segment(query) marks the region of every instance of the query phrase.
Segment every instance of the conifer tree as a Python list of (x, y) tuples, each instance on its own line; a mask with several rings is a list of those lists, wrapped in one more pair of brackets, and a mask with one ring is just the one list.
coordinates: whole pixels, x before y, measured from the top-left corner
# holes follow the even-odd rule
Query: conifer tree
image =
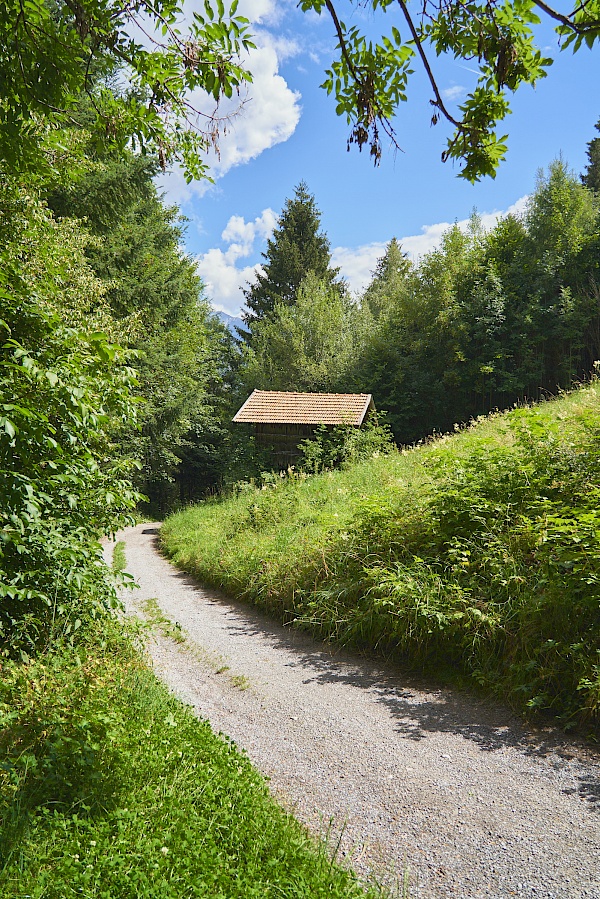
[(215, 430), (211, 405), (215, 382), (219, 382), (221, 329), (212, 319), (193, 260), (181, 248), (183, 222), (177, 209), (165, 206), (152, 179), (156, 166), (151, 157), (141, 158), (125, 152), (118, 156), (110, 153), (88, 159), (87, 173), (77, 181), (54, 187), (47, 199), (48, 205), (65, 220), (85, 217), (85, 223), (92, 236), (86, 251), (91, 268), (104, 286), (104, 299), (122, 332), (119, 339), (136, 350), (137, 394), (143, 401), (137, 417), (142, 429), (124, 428), (120, 438), (120, 454), (137, 458), (142, 466), (135, 482), (149, 498), (153, 509), (162, 512), (176, 500), (181, 453), (185, 450), (189, 469), (190, 447), (203, 441), (203, 429)]
[(295, 303), (299, 286), (310, 272), (327, 285), (340, 287), (344, 284), (339, 278), (339, 269), (331, 267), (330, 245), (327, 236), (319, 230), (321, 215), (314, 198), (309, 192), (306, 183), (302, 181), (296, 186), (293, 199), (287, 199), (278, 224), (263, 256), (264, 260), (263, 271), (258, 273), (256, 281), (244, 291), (248, 311), (242, 316), (250, 332), (247, 339), (251, 342), (252, 323), (272, 314), (276, 304), (291, 305)]
[[(596, 193), (600, 193), (600, 136), (591, 140), (588, 144), (587, 152), (588, 158), (588, 163), (585, 174), (580, 177), (585, 187)], [(600, 119), (595, 127), (600, 133)]]
[(363, 303), (369, 310), (373, 316), (377, 320), (395, 297), (412, 269), (412, 265), (395, 237), (387, 244), (385, 254), (378, 259), (372, 280), (363, 296)]

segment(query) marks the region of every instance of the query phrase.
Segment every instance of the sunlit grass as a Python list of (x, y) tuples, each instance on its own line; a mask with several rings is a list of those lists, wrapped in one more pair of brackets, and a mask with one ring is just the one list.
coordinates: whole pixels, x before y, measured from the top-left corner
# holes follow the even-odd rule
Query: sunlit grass
[(126, 569), (127, 564), (125, 550), (125, 545), (124, 541), (119, 541), (114, 544), (112, 554), (112, 569), (115, 574), (122, 574)]
[(596, 650), (600, 642), (600, 515), (598, 511), (600, 491), (600, 386), (596, 383), (535, 407), (490, 416), (426, 444), (370, 460), (341, 471), (287, 478), (260, 488), (246, 486), (238, 495), (193, 507), (168, 518), (161, 531), (163, 545), (177, 564), (209, 584), (256, 603), (283, 619), (309, 628), (326, 637), (363, 648), (378, 648), (428, 670), (455, 669), (522, 708), (550, 710), (568, 724), (578, 722), (590, 729), (600, 706), (600, 668)]
[(305, 830), (272, 800), (263, 777), (252, 767), (247, 757), (169, 694), (115, 624), (81, 647), (56, 651), (37, 661), (5, 664), (0, 682), (0, 896), (4, 899), (60, 899), (75, 895), (94, 899), (184, 899), (188, 897), (239, 899), (336, 897), (346, 899), (365, 895), (352, 874), (333, 865), (327, 848), (311, 840)]

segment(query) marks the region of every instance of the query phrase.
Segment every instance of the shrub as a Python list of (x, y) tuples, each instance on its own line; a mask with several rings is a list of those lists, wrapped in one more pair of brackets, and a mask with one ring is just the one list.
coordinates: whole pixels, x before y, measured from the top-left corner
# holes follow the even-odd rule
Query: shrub
[[(135, 380), (125, 352), (100, 332), (84, 333), (66, 325), (52, 309), (62, 283), (53, 256), (37, 233), (51, 227), (43, 208), (21, 201), (19, 192), (3, 183), (0, 230), (8, 228), (5, 220), (13, 211), (15, 232), (0, 254), (0, 396), (0, 480), (3, 488), (0, 509), (0, 635), (5, 653), (31, 653), (57, 636), (73, 634), (88, 617), (99, 614), (116, 601), (101, 558), (98, 537), (122, 524), (138, 498), (129, 481), (130, 462), (113, 459), (111, 437), (119, 423), (134, 419), (136, 407), (130, 392)], [(38, 273), (35, 293), (28, 281), (27, 268), (32, 245), (48, 249), (48, 265), (43, 272), (44, 257), (34, 259)]]
[(347, 424), (331, 427), (320, 425), (316, 430), (313, 438), (301, 441), (299, 445), (302, 453), (299, 468), (311, 473), (344, 467), (377, 455), (392, 452), (395, 446), (392, 433), (387, 425), (367, 423), (363, 428), (357, 428)]

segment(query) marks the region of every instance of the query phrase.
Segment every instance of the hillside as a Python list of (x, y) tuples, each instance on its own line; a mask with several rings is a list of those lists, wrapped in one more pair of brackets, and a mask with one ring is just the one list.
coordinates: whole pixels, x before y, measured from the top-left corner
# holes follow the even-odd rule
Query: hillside
[(600, 513), (597, 508), (600, 488), (600, 384), (596, 383), (534, 408), (520, 408), (477, 421), (469, 428), (421, 446), (377, 458), (343, 471), (275, 479), (259, 488), (247, 485), (231, 498), (199, 505), (168, 518), (162, 530), (163, 546), (178, 565), (209, 583), (266, 608), (279, 617), (345, 644), (385, 653), (422, 670), (458, 674), (504, 697), (520, 710), (539, 710), (556, 716), (564, 726), (580, 725), (588, 733), (597, 729), (600, 700), (600, 609)]

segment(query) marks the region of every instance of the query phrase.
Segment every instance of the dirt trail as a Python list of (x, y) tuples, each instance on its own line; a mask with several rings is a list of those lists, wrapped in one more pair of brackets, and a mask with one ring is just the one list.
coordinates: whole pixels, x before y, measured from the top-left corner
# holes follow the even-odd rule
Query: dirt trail
[(217, 730), (229, 735), (270, 779), (273, 792), (313, 830), (338, 834), (342, 828), (341, 851), (361, 876), (391, 879), (409, 869), (411, 899), (525, 897), (529, 899), (600, 899), (600, 757), (550, 733), (525, 731), (504, 709), (457, 692), (418, 683), (398, 671), (327, 647), (292, 629), (281, 627), (252, 608), (204, 589), (169, 564), (156, 550), (158, 526), (144, 524), (116, 536), (126, 542), (127, 567), (141, 587), (124, 598), (130, 611), (139, 610), (144, 600), (155, 597), (165, 616), (181, 625), (187, 638), (181, 643), (158, 636), (149, 647), (158, 675)]

